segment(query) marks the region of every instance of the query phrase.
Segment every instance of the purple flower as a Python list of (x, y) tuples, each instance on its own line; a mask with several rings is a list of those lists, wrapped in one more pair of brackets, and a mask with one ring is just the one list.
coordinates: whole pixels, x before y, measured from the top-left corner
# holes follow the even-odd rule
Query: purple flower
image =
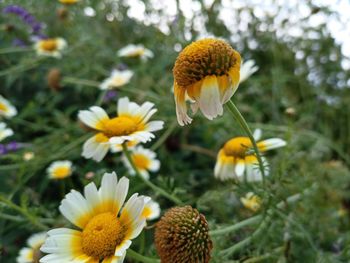
[(103, 99), (104, 102), (107, 102), (113, 99), (117, 96), (117, 91), (113, 90), (108, 90)]
[(12, 14), (16, 15), (22, 19), (22, 21), (31, 27), (33, 35), (34, 34), (39, 34), (43, 27), (43, 24), (38, 22), (35, 18), (35, 17), (30, 14), (27, 10), (20, 6), (16, 5), (9, 5), (4, 8), (3, 9), (3, 13), (8, 14)]
[(26, 146), (26, 144), (15, 142), (17, 141), (13, 141), (6, 144), (0, 144), (0, 155), (8, 154), (8, 153), (17, 151), (18, 150)]
[(22, 40), (18, 38), (15, 38), (12, 43), (13, 46), (24, 47), (26, 47), (27, 46), (25, 42)]

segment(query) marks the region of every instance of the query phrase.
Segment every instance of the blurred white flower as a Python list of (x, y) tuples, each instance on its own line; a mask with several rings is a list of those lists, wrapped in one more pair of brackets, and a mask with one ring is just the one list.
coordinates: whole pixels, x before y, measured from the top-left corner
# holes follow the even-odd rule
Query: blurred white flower
[(2, 96), (0, 94), (0, 116), (3, 116), (7, 118), (10, 118), (16, 115), (17, 113), (17, 111), (15, 107), (7, 100)]
[(7, 129), (6, 123), (2, 122), (0, 122), (0, 142), (6, 138), (13, 135), (14, 134), (12, 129), (8, 128)]
[(136, 45), (134, 44), (130, 44), (126, 46), (118, 51), (118, 56), (123, 57), (139, 57), (143, 60), (145, 61), (150, 58), (153, 58), (154, 56), (153, 52), (151, 50), (147, 49), (141, 44)]
[[(136, 147), (132, 149), (130, 155), (133, 162), (140, 173), (144, 178), (149, 179), (149, 171), (155, 172), (159, 170), (160, 166), (160, 161), (156, 159), (156, 153), (148, 149), (146, 149), (141, 146), (136, 146)], [(135, 175), (135, 172), (133, 168), (126, 157), (127, 156), (123, 156), (122, 159), (125, 165), (128, 169), (131, 175)]]
[(106, 79), (101, 83), (100, 88), (102, 90), (107, 90), (125, 85), (125, 84), (129, 83), (130, 80), (134, 73), (132, 71), (128, 70), (121, 71), (114, 69), (116, 70), (113, 70), (110, 77)]
[(240, 71), (240, 78), (239, 83), (241, 83), (247, 79), (259, 69), (259, 67), (255, 65), (255, 61), (253, 60), (248, 60), (243, 63), (242, 63)]
[(61, 51), (67, 46), (67, 42), (62, 38), (48, 38), (50, 39), (45, 39), (39, 40), (35, 43), (34, 47), (36, 51), (39, 56), (48, 56), (52, 57), (61, 58)]
[(72, 162), (67, 160), (65, 161), (56, 161), (51, 164), (47, 169), (48, 177), (51, 179), (63, 179), (71, 175), (72, 173)]
[(34, 152), (25, 152), (23, 155), (23, 160), (28, 161), (32, 160), (35, 156)]
[(43, 233), (38, 233), (31, 236), (27, 241), (27, 243), (28, 247), (26, 247), (22, 248), (19, 252), (19, 254), (16, 260), (17, 263), (32, 263), (39, 262), (40, 258), (44, 255), (40, 252), (40, 247), (42, 246), (45, 241), (47, 236), (45, 232), (41, 232)]
[(141, 217), (147, 220), (153, 220), (159, 217), (160, 215), (160, 208), (159, 204), (151, 199), (151, 197), (145, 196), (141, 196), (145, 199), (144, 200), (145, 205), (141, 215)]
[[(258, 161), (252, 147), (252, 144), (249, 137), (234, 137), (226, 142), (220, 150), (218, 154), (214, 172), (215, 177), (223, 181), (231, 179), (243, 180), (247, 180), (248, 182), (261, 181), (262, 177), (261, 173), (258, 167)], [(260, 152), (263, 153), (270, 150), (286, 146), (286, 141), (279, 138), (272, 138), (260, 141), (259, 140), (262, 134), (260, 129), (257, 129), (253, 134)], [(265, 158), (262, 157), (266, 174), (268, 174), (269, 170), (268, 164)]]

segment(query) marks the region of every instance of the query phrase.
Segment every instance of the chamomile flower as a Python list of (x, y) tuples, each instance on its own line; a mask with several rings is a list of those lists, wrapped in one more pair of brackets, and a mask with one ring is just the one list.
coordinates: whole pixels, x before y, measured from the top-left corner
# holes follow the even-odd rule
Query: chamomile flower
[(72, 223), (79, 229), (59, 228), (48, 231), (48, 237), (41, 249), (42, 252), (50, 254), (43, 257), (40, 262), (88, 262), (119, 263), (123, 262), (126, 252), (132, 242), (130, 241), (139, 235), (145, 225), (145, 219), (140, 216), (144, 208), (144, 198), (134, 193), (124, 205), (128, 191), (129, 181), (125, 176), (118, 181), (117, 177), (115, 173), (105, 173), (103, 177), (100, 189), (98, 190), (93, 182), (84, 187), (84, 196), (80, 193), (74, 190), (67, 194), (60, 205), (59, 211)]
[(113, 70), (110, 77), (106, 79), (101, 83), (100, 88), (102, 90), (108, 90), (114, 88), (120, 87), (128, 83), (133, 75), (133, 72), (129, 70), (125, 70), (121, 71), (114, 69), (116, 70)]
[(111, 145), (121, 145), (125, 142), (132, 141), (136, 141), (144, 143), (155, 137), (152, 132), (160, 130), (163, 128), (164, 121), (148, 121), (157, 110), (153, 109), (154, 103), (146, 102), (140, 106), (134, 102), (130, 102), (128, 98), (125, 97), (118, 100), (117, 111), (117, 117), (110, 118), (104, 110), (100, 107), (94, 106), (87, 110), (80, 111), (78, 115), (79, 119), (85, 124), (95, 130), (96, 134), (85, 142), (82, 155), (86, 158), (91, 158), (98, 162), (102, 160), (109, 150)]
[(72, 162), (67, 160), (63, 161), (56, 161), (51, 164), (47, 169), (48, 177), (51, 179), (63, 179), (69, 176), (71, 176), (72, 172)]
[(253, 60), (248, 60), (243, 63), (242, 63), (240, 71), (240, 78), (239, 83), (241, 83), (247, 79), (259, 69), (259, 67), (255, 65), (255, 61)]
[(39, 40), (35, 43), (34, 47), (36, 51), (39, 56), (48, 56), (52, 57), (61, 58), (61, 52), (67, 45), (66, 41), (62, 38), (48, 38), (50, 39), (45, 39)]
[(72, 5), (77, 3), (81, 0), (59, 0), (60, 3), (68, 5)]
[(139, 57), (143, 60), (145, 61), (150, 58), (153, 58), (154, 56), (153, 52), (151, 50), (147, 49), (141, 44), (136, 45), (134, 44), (130, 44), (126, 46), (118, 51), (118, 53), (117, 53), (119, 57)]
[[(226, 142), (218, 154), (214, 172), (215, 177), (222, 180), (234, 179), (243, 180), (246, 175), (246, 180), (250, 182), (255, 181), (262, 181), (262, 176), (258, 167), (258, 161), (256, 156), (253, 151), (252, 144), (248, 137), (235, 137)], [(257, 142), (257, 146), (262, 154), (267, 151), (285, 146), (287, 144), (283, 139), (276, 138), (269, 139)], [(260, 140), (261, 134), (261, 130), (256, 130), (254, 133), (254, 137), (256, 141)], [(265, 167), (265, 173), (268, 174), (269, 170), (266, 159), (262, 157)]]
[(10, 118), (16, 115), (17, 113), (17, 111), (15, 107), (7, 100), (2, 96), (0, 94), (0, 117), (3, 116), (7, 118)]
[(141, 215), (141, 217), (147, 220), (153, 220), (159, 217), (160, 215), (160, 208), (159, 204), (151, 199), (151, 197), (145, 196), (141, 196), (145, 199), (144, 200), (145, 205)]
[[(149, 171), (154, 172), (158, 171), (160, 167), (160, 161), (156, 159), (156, 153), (148, 149), (146, 149), (141, 146), (136, 146), (135, 148), (131, 150), (130, 156), (133, 162), (140, 173), (145, 179), (149, 179)], [(133, 168), (126, 157), (124, 155), (122, 159), (125, 165), (128, 169), (130, 174), (135, 175), (135, 172)]]
[[(120, 152), (124, 151), (123, 150), (123, 148), (122, 144), (111, 144), (110, 148), (111, 152), (115, 153)], [(138, 144), (139, 144), (139, 141), (128, 141), (126, 142), (125, 142), (128, 149), (131, 150)]]
[(246, 208), (254, 212), (258, 211), (260, 209), (261, 205), (261, 198), (253, 193), (254, 192), (248, 192), (245, 196), (245, 197), (240, 198), (240, 200), (245, 208)]
[(223, 105), (231, 98), (238, 86), (240, 77), (240, 72), (241, 58), (239, 53), (232, 48), (229, 44), (222, 40), (209, 38), (193, 42), (182, 51), (177, 58), (173, 69), (174, 81), (174, 94), (176, 106), (176, 111), (178, 123), (182, 126), (186, 124), (190, 124), (192, 120), (187, 114), (186, 95), (192, 100), (192, 111), (195, 112), (200, 109), (206, 118), (211, 120), (223, 114)]
[(19, 252), (19, 254), (16, 260), (17, 263), (35, 263), (39, 262), (40, 258), (43, 256), (40, 250), (40, 248), (45, 241), (45, 240), (47, 236), (45, 232), (41, 233), (38, 233), (31, 236), (27, 241), (27, 243), (28, 247), (26, 247), (22, 248)]
[(7, 129), (6, 123), (2, 122), (0, 122), (0, 142), (6, 138), (13, 135), (14, 134), (12, 129), (8, 128)]

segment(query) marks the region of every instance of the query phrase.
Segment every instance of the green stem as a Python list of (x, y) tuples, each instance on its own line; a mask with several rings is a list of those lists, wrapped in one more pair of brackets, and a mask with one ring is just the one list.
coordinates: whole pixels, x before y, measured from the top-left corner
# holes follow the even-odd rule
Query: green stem
[(177, 122), (176, 120), (172, 122), (168, 128), (159, 138), (156, 142), (152, 145), (151, 150), (155, 151), (158, 148), (162, 145), (171, 134), (173, 131), (177, 126)]
[(126, 144), (124, 142), (123, 144), (123, 152), (128, 160), (130, 164), (135, 172), (136, 176), (140, 178), (144, 183), (156, 192), (157, 192), (161, 195), (172, 201), (178, 205), (182, 205), (183, 203), (181, 200), (171, 194), (167, 192), (163, 189), (155, 185), (149, 180), (145, 179), (140, 173), (138, 169), (133, 161), (129, 152)]
[(0, 54), (16, 53), (23, 52), (33, 51), (33, 49), (32, 48), (18, 47), (7, 47), (9, 48), (4, 48), (0, 49)]
[(226, 104), (233, 116), (247, 134), (249, 138), (250, 139), (259, 164), (259, 169), (261, 173), (262, 177), (263, 185), (265, 182), (265, 173), (264, 166), (259, 149), (251, 131), (247, 123), (234, 103), (230, 100)]
[(64, 77), (62, 80), (62, 82), (68, 84), (72, 84), (88, 86), (95, 87), (99, 87), (99, 85), (100, 83), (95, 81), (83, 79), (73, 78), (75, 77)]
[(258, 223), (261, 219), (262, 216), (261, 215), (257, 215), (257, 216), (252, 217), (239, 222), (233, 225), (219, 229), (215, 230), (213, 230), (209, 232), (210, 236), (218, 236), (224, 234), (231, 233), (244, 227), (249, 225)]
[(127, 251), (127, 257), (128, 257), (136, 261), (138, 261), (146, 263), (158, 263), (161, 261), (158, 259), (151, 258), (141, 255), (138, 253), (129, 248)]
[(250, 258), (242, 262), (245, 263), (254, 263), (262, 261), (275, 256), (275, 254), (281, 253), (285, 249), (282, 245), (282, 247), (275, 248), (274, 250), (263, 255), (255, 257)]
[(47, 226), (46, 226), (38, 221), (36, 217), (32, 216), (27, 210), (15, 204), (9, 200), (2, 196), (0, 196), (0, 201), (9, 207), (18, 212), (28, 219), (28, 220), (31, 224), (35, 226), (39, 229), (43, 230), (47, 230)]

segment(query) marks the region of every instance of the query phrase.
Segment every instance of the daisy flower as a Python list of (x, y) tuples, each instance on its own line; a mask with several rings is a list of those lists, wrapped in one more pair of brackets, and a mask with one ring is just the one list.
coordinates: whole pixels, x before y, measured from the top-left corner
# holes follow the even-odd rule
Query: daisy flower
[(182, 126), (186, 124), (190, 124), (192, 120), (187, 114), (186, 95), (192, 100), (192, 111), (195, 113), (199, 108), (206, 118), (211, 120), (223, 114), (223, 105), (231, 98), (238, 86), (240, 77), (240, 72), (241, 58), (239, 53), (232, 48), (229, 44), (222, 40), (209, 38), (193, 42), (182, 51), (177, 58), (173, 69), (174, 81), (174, 94), (176, 106), (176, 111), (178, 123)]
[(104, 173), (102, 180), (101, 186), (98, 191), (94, 183), (88, 184), (84, 189), (84, 196), (77, 191), (73, 190), (65, 196), (59, 208), (60, 212), (73, 224), (79, 229), (59, 228), (48, 231), (48, 237), (41, 249), (42, 252), (50, 254), (43, 257), (40, 262), (65, 262), (116, 263), (123, 262), (126, 252), (132, 242), (130, 241), (139, 235), (145, 225), (145, 219), (141, 218), (141, 214), (144, 208), (144, 198), (134, 193), (124, 205), (127, 195), (129, 184), (129, 180), (124, 177), (118, 181), (116, 173)]
[(246, 208), (254, 212), (256, 212), (260, 209), (261, 205), (261, 201), (260, 197), (256, 195), (252, 192), (250, 192), (246, 194), (245, 197), (241, 197), (240, 200), (245, 208)]
[[(218, 154), (214, 172), (215, 177), (222, 180), (233, 179), (243, 180), (246, 177), (247, 182), (257, 181), (261, 181), (262, 177), (259, 169), (258, 168), (258, 161), (253, 151), (251, 142), (248, 137), (235, 137), (226, 142)], [(287, 144), (284, 140), (277, 138), (266, 139), (257, 143), (260, 152), (263, 153), (267, 151), (285, 146)], [(257, 142), (261, 138), (261, 130), (256, 130), (254, 133), (254, 137)], [(266, 159), (262, 158), (265, 165), (265, 174), (268, 174), (269, 170)]]
[(6, 127), (6, 123), (2, 122), (0, 122), (0, 142), (6, 138), (13, 135), (14, 134), (12, 129)]
[(160, 208), (159, 204), (151, 199), (151, 197), (146, 196), (142, 196), (144, 199), (145, 206), (141, 214), (141, 217), (147, 220), (153, 220), (159, 217), (160, 215)]
[(45, 240), (47, 236), (45, 232), (41, 233), (38, 233), (31, 236), (27, 241), (27, 243), (28, 247), (26, 247), (22, 248), (19, 252), (19, 254), (16, 260), (17, 263), (34, 263), (39, 262), (39, 260), (42, 256), (42, 254), (40, 250), (40, 248), (45, 241)]
[(67, 160), (65, 161), (56, 161), (51, 164), (47, 169), (48, 177), (51, 179), (63, 179), (69, 176), (71, 176), (72, 172), (72, 162)]
[(242, 63), (240, 71), (240, 78), (239, 83), (241, 83), (247, 79), (259, 69), (259, 67), (255, 65), (255, 61), (253, 60), (248, 60), (243, 63)]
[[(160, 167), (160, 161), (156, 159), (156, 153), (148, 149), (146, 149), (141, 146), (136, 146), (135, 148), (131, 150), (130, 155), (131, 158), (136, 167), (140, 173), (145, 179), (149, 179), (149, 171), (154, 172), (158, 171)], [(123, 156), (122, 159), (129, 172), (131, 175), (135, 175), (135, 172), (133, 168), (126, 157), (127, 156)]]
[[(111, 144), (110, 147), (111, 152), (115, 153), (120, 152), (124, 151), (123, 150), (123, 148), (122, 144)], [(134, 148), (139, 142), (140, 141), (128, 141), (126, 142), (125, 142), (128, 149), (130, 150)]]
[(153, 109), (154, 103), (146, 102), (140, 106), (134, 102), (130, 102), (128, 97), (118, 99), (117, 112), (117, 117), (110, 118), (104, 110), (100, 107), (94, 106), (87, 110), (80, 111), (78, 115), (79, 119), (85, 124), (95, 130), (96, 134), (84, 143), (82, 155), (86, 158), (91, 158), (98, 162), (102, 160), (110, 148), (110, 145), (121, 145), (125, 142), (132, 141), (138, 141), (144, 143), (155, 137), (152, 132), (160, 130), (163, 128), (164, 121), (148, 121), (157, 110)]
[(40, 40), (35, 43), (34, 47), (36, 51), (39, 56), (48, 56), (52, 57), (61, 58), (61, 52), (67, 45), (66, 41), (62, 38), (51, 38), (47, 39), (44, 39)]
[(149, 58), (153, 58), (154, 56), (153, 52), (151, 50), (147, 49), (141, 44), (136, 45), (132, 44), (130, 44), (126, 46), (118, 51), (118, 53), (117, 53), (119, 57), (139, 57), (143, 60), (145, 61)]
[(16, 115), (17, 113), (17, 111), (15, 107), (7, 100), (2, 96), (0, 94), (0, 116), (3, 116), (7, 118), (10, 118)]
[(77, 3), (81, 0), (59, 0), (60, 3), (68, 5), (72, 5)]
[(117, 69), (113, 70), (110, 77), (106, 79), (101, 83), (100, 88), (102, 90), (106, 90), (119, 87), (124, 85), (128, 83), (133, 75), (133, 72), (129, 70), (122, 70), (124, 71), (116, 70)]

